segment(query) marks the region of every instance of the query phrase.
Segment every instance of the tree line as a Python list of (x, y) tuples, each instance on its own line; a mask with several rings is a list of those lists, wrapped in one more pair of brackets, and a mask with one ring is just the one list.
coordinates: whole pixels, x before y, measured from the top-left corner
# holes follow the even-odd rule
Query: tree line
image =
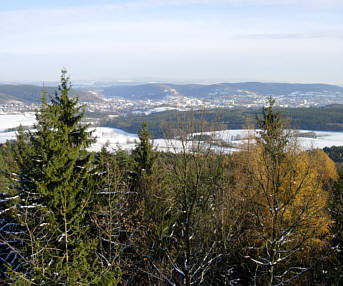
[(59, 90), (48, 101), (46, 93), (42, 95), (42, 108), (36, 113), (37, 121), (34, 130), (19, 130), (16, 142), (3, 144), (0, 149), (0, 280), (3, 285), (266, 285), (339, 285), (343, 278), (341, 249), (342, 239), (342, 208), (343, 196), (342, 177), (338, 176), (334, 162), (321, 150), (304, 151), (298, 145), (295, 136), (286, 128), (280, 113), (273, 108), (274, 101), (270, 99), (268, 107), (263, 109), (257, 121), (259, 135), (247, 141), (244, 151), (227, 154), (213, 150), (210, 136), (190, 140), (189, 134), (206, 129), (207, 124), (180, 119), (173, 131), (181, 143), (181, 149), (170, 139), (170, 147), (179, 148), (177, 152), (158, 153), (152, 146), (147, 123), (143, 123), (138, 133), (139, 141), (131, 153), (123, 151), (109, 152), (105, 147), (98, 153), (87, 151), (94, 141), (90, 127), (82, 123), (85, 110), (76, 98), (69, 98), (71, 84), (63, 70)]
[[(289, 121), (289, 127), (296, 129), (330, 131), (343, 131), (343, 105), (339, 104), (335, 104), (323, 107), (291, 108), (283, 108), (275, 107), (274, 111), (281, 111), (284, 119)], [(154, 138), (165, 138), (165, 128), (177, 128), (177, 118), (181, 116), (186, 117), (188, 112), (164, 111), (165, 112), (152, 113), (148, 115), (136, 114), (127, 114), (124, 116), (108, 119), (101, 119), (102, 126), (112, 127), (122, 129), (131, 133), (137, 133), (140, 127), (142, 121), (146, 121)], [(205, 118), (207, 122), (218, 122), (218, 129), (222, 130), (229, 129), (241, 129), (245, 128), (248, 122), (253, 122), (253, 127), (258, 127), (254, 121), (255, 115), (260, 113), (260, 109), (252, 108), (241, 108), (227, 109), (223, 108), (217, 109), (206, 110)], [(203, 115), (203, 111), (193, 111), (192, 121), (201, 122)], [(91, 117), (95, 114), (89, 114)]]

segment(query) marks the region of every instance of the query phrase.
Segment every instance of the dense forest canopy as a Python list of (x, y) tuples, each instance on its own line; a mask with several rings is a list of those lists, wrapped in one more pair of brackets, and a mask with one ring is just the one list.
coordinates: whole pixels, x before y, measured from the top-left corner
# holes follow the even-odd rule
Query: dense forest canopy
[[(63, 70), (59, 90), (48, 102), (43, 95), (42, 109), (37, 113), (37, 123), (33, 131), (19, 130), (16, 142), (8, 142), (0, 147), (0, 281), (4, 285), (236, 285), (340, 285), (342, 281), (342, 232), (343, 176), (338, 175), (333, 161), (321, 150), (303, 151), (297, 143), (297, 139), (288, 129), (282, 113), (275, 109), (273, 98), (256, 119), (260, 135), (249, 142), (243, 151), (228, 155), (211, 152), (211, 136), (206, 136), (205, 141), (189, 140), (188, 134), (207, 130), (210, 126), (203, 120), (217, 117), (216, 111), (201, 115), (196, 112), (172, 127), (172, 133), (183, 143), (179, 153), (164, 153), (155, 151), (150, 143), (149, 121), (140, 124), (138, 135), (140, 140), (131, 154), (120, 150), (111, 154), (105, 148), (96, 154), (86, 150), (93, 140), (82, 120), (86, 110), (77, 100), (69, 97), (70, 81)], [(255, 115), (255, 111), (245, 110), (239, 114)], [(139, 124), (137, 118), (129, 124)]]

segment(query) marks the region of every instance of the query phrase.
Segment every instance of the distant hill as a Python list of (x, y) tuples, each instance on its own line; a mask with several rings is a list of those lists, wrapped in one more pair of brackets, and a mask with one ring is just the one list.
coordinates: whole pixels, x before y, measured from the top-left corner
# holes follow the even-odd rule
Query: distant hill
[[(40, 103), (41, 101), (41, 95), (43, 88), (38, 86), (32, 85), (0, 85), (0, 104), (13, 103), (25, 103), (23, 104)], [(99, 102), (103, 100), (99, 98), (93, 94), (84, 90), (72, 89), (71, 92), (71, 96), (78, 96), (81, 102)], [(48, 94), (53, 95), (57, 89), (57, 87), (44, 87)]]
[(343, 96), (343, 88), (337, 85), (319, 84), (308, 84), (286, 83), (272, 83), (250, 82), (242, 82), (240, 83), (222, 83), (209, 85), (195, 84), (164, 84), (158, 83), (135, 85), (127, 85), (104, 87), (103, 92), (106, 97), (117, 97), (129, 99), (143, 100), (148, 99), (156, 100), (164, 98), (166, 96), (181, 95), (186, 97), (199, 98), (211, 98), (215, 96), (220, 96), (241, 95), (255, 93), (259, 95), (272, 96), (276, 97), (283, 95), (289, 95), (293, 93), (338, 93)]
[(136, 99), (134, 100), (143, 99), (141, 100), (147, 99), (151, 99), (156, 100), (166, 97), (170, 91), (171, 85), (165, 84), (144, 84), (140, 85), (125, 85), (105, 87), (103, 90), (104, 97), (118, 97), (128, 99)]
[[(240, 83), (223, 83), (207, 85), (197, 84), (184, 84), (154, 83), (134, 85), (118, 85), (103, 88), (103, 95), (109, 98), (116, 97), (134, 100), (159, 100), (169, 96), (182, 96), (190, 98), (209, 99), (234, 96), (238, 96), (244, 98), (244, 96), (254, 96), (254, 94), (261, 96), (271, 96), (275, 97), (282, 96), (295, 96), (298, 94), (307, 94), (312, 96), (329, 94), (343, 98), (343, 87), (335, 85), (321, 84), (301, 84), (279, 83), (242, 82)], [(40, 102), (40, 95), (42, 91), (42, 87), (35, 85), (13, 85), (8, 84), (4, 85), (0, 85), (0, 104), (9, 103), (23, 103), (27, 104)], [(98, 97), (93, 93), (84, 88), (74, 88), (71, 92), (71, 96), (78, 96), (81, 102), (103, 102), (102, 98)], [(57, 87), (44, 87), (49, 94), (54, 94)]]

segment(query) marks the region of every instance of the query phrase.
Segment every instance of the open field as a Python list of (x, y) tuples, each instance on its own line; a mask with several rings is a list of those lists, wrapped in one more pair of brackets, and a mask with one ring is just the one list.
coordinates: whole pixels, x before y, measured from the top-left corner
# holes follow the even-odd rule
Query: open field
[[(136, 134), (128, 133), (122, 130), (108, 127), (96, 127), (93, 134), (97, 138), (97, 142), (93, 145), (92, 150), (99, 151), (107, 143), (111, 151), (119, 148), (126, 150), (130, 150), (134, 148), (138, 138)], [(8, 140), (15, 140), (16, 132), (10, 129), (18, 127), (21, 123), (24, 126), (34, 126), (35, 118), (33, 113), (26, 113), (22, 114), (0, 114), (0, 143), (4, 143)], [(343, 132), (313, 131), (316, 138), (310, 138), (300, 137), (299, 142), (305, 149), (314, 148), (320, 148), (343, 145)], [(249, 134), (253, 134), (253, 131), (240, 129), (236, 130), (227, 130), (217, 131), (211, 134), (218, 140), (221, 140), (234, 146), (238, 146), (244, 142)], [(176, 140), (157, 139), (153, 141), (156, 148), (162, 151), (170, 151), (177, 152), (181, 147), (180, 141)], [(234, 148), (230, 148), (226, 146), (222, 148), (225, 152), (238, 150)], [(308, 130), (299, 130), (300, 133), (308, 133)], [(187, 149), (192, 149), (191, 143), (188, 143)], [(216, 146), (215, 149), (221, 149), (220, 147)]]

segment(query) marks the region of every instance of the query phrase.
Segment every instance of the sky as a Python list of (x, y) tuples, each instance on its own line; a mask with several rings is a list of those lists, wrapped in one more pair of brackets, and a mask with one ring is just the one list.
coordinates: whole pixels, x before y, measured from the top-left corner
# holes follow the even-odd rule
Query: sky
[(0, 13), (0, 82), (13, 81), (58, 81), (61, 68), (67, 68), (72, 80), (128, 80), (206, 82), (267, 81), (343, 84), (343, 0), (124, 0), (1, 0)]

